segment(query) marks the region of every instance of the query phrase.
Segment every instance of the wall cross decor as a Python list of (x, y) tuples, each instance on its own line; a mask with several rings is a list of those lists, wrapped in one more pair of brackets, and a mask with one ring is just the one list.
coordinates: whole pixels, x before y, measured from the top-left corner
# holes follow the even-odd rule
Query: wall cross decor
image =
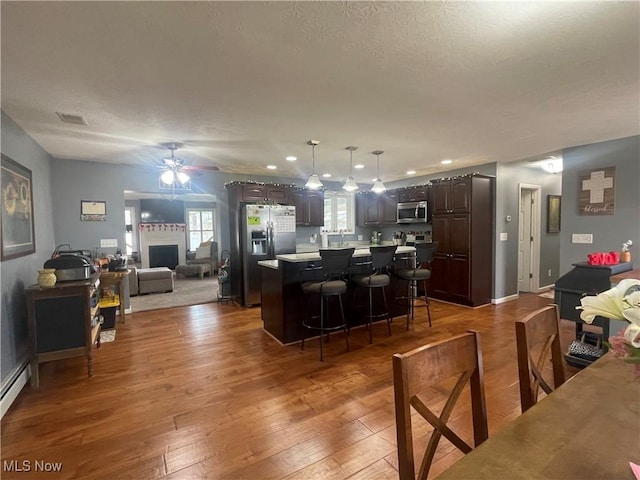
[(615, 211), (615, 167), (606, 167), (580, 172), (579, 187), (578, 203), (579, 215), (613, 215)]

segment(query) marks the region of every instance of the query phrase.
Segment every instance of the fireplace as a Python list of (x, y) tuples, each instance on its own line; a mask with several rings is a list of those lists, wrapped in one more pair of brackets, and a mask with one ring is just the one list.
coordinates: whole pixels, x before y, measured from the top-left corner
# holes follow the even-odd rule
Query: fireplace
[(164, 247), (166, 246), (175, 247), (177, 244), (178, 252), (177, 260), (173, 255), (170, 261), (163, 260), (160, 265), (178, 265), (186, 261), (186, 224), (160, 224), (140, 223), (138, 227), (140, 234), (140, 241), (141, 263), (142, 268), (148, 268), (158, 265), (151, 262), (151, 247)]
[(179, 257), (178, 244), (174, 245), (153, 245), (149, 246), (149, 267), (159, 267), (163, 266), (174, 270), (179, 262)]

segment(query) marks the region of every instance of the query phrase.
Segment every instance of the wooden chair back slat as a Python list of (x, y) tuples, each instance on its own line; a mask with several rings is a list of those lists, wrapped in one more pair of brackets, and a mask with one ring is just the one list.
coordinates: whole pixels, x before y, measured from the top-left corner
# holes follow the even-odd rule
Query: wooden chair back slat
[[(488, 438), (488, 431), (483, 381), (482, 357), (477, 332), (469, 332), (443, 341), (417, 348), (405, 354), (394, 354), (393, 359), (393, 367), (398, 449), (399, 475), (402, 480), (415, 479), (415, 473), (411, 413), (411, 406), (434, 427), (432, 434), (421, 462), (418, 478), (426, 479), (440, 439), (443, 435), (465, 454), (472, 448), (451, 429), (447, 422), (468, 381), (470, 388), (474, 434), (474, 446), (478, 445)], [(453, 377), (458, 377), (457, 382), (450, 394), (441, 412), (437, 415), (428, 408), (420, 396), (426, 389)]]
[[(537, 403), (538, 397), (541, 389), (548, 394), (563, 384), (565, 379), (564, 368), (560, 339), (559, 314), (558, 306), (553, 304), (535, 311), (515, 323), (521, 403), (521, 408), (523, 413)], [(543, 376), (544, 366), (550, 360), (552, 364), (553, 380), (553, 388)], [(538, 358), (534, 358), (535, 352), (539, 348)]]

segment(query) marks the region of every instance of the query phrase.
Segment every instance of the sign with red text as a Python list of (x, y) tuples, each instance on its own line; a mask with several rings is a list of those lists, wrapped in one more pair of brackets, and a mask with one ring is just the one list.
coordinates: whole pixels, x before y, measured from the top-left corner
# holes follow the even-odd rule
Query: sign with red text
[(578, 202), (579, 215), (613, 215), (615, 210), (615, 167), (606, 167), (580, 172)]

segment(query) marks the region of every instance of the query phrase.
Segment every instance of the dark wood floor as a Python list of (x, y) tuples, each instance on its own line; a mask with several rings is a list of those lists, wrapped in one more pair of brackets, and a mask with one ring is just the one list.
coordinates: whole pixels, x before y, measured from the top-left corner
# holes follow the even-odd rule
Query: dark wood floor
[[(80, 358), (42, 364), (39, 390), (26, 386), (2, 421), (2, 461), (62, 462), (61, 473), (2, 473), (2, 479), (19, 478), (137, 479), (158, 478), (184, 479), (369, 478), (397, 478), (391, 355), (473, 328), (481, 333), (490, 436), (520, 413), (513, 321), (551, 301), (529, 294), (502, 305), (471, 309), (432, 301), (433, 328), (426, 327), (423, 308), (409, 332), (404, 329), (404, 318), (394, 319), (391, 338), (387, 336), (384, 322), (374, 326), (374, 345), (369, 345), (366, 329), (351, 330), (351, 351), (346, 353), (341, 332), (333, 335), (325, 353), (325, 362), (319, 361), (317, 340), (311, 340), (303, 352), (296, 346), (281, 346), (261, 329), (260, 308), (246, 309), (231, 305), (213, 304), (131, 314), (124, 325), (118, 325), (116, 342), (103, 344), (96, 352), (93, 378), (86, 377), (86, 363)], [(436, 476), (461, 456), (449, 442), (442, 439), (430, 477)], [(454, 410), (453, 420), (464, 438), (472, 439), (467, 400)], [(424, 446), (431, 429), (422, 423), (417, 444)], [(573, 323), (562, 324), (565, 348), (573, 331)], [(434, 405), (442, 401), (442, 393), (434, 391)]]

